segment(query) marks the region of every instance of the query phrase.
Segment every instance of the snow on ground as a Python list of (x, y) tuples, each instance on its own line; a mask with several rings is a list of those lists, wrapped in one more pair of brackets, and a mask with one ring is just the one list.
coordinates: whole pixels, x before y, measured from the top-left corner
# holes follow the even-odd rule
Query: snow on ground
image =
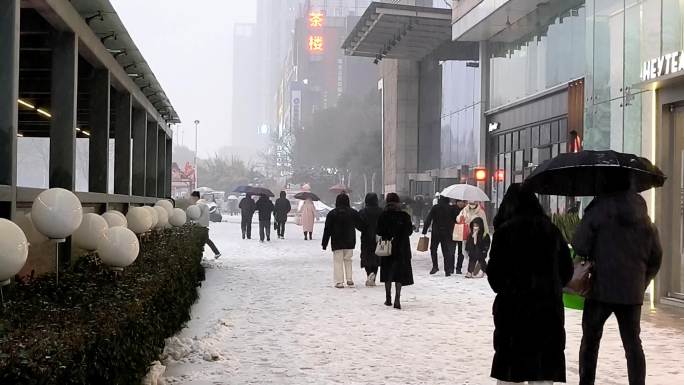
[[(207, 277), (200, 291), (200, 299), (192, 310), (192, 319), (184, 330), (167, 342), (165, 383), (170, 384), (197, 385), (222, 384), (495, 384), (489, 376), (493, 352), (491, 307), (494, 297), (485, 279), (466, 280), (463, 276), (444, 277), (443, 271), (433, 276), (427, 274), (431, 265), (428, 253), (415, 253), (413, 261), (416, 284), (402, 290), (402, 311), (384, 306), (384, 289), (380, 286), (369, 288), (364, 286), (365, 274), (359, 266), (358, 251), (354, 257), (355, 288), (336, 289), (332, 285), (332, 254), (320, 248), (322, 225), (318, 223), (313, 241), (305, 241), (297, 226), (289, 223), (285, 239), (263, 244), (258, 240), (242, 241), (236, 217), (227, 222), (212, 225), (210, 235), (224, 255), (215, 262), (209, 250), (205, 250)], [(648, 384), (684, 384), (684, 318), (667, 318), (657, 325), (646, 319), (643, 324), (643, 337), (648, 361)], [(608, 385), (627, 384), (626, 365), (616, 323), (613, 317), (606, 326), (599, 361), (597, 384)], [(566, 350), (568, 383), (578, 383), (578, 354), (581, 335), (581, 312), (566, 311), (568, 346)]]

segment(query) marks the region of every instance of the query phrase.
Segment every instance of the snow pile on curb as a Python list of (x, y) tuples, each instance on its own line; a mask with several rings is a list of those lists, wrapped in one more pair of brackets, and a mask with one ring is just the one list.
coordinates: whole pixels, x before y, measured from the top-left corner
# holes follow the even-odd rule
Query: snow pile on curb
[(166, 385), (166, 383), (162, 377), (166, 369), (166, 366), (162, 365), (160, 361), (154, 361), (148, 373), (142, 381), (142, 385)]
[(221, 351), (220, 347), (227, 336), (231, 334), (231, 327), (230, 322), (224, 319), (219, 319), (214, 327), (201, 338), (196, 337), (188, 338), (183, 338), (175, 336), (167, 339), (165, 342), (165, 347), (162, 356), (162, 361), (166, 364), (175, 361), (186, 360), (190, 362), (200, 362), (201, 360), (210, 362), (226, 360), (226, 355)]

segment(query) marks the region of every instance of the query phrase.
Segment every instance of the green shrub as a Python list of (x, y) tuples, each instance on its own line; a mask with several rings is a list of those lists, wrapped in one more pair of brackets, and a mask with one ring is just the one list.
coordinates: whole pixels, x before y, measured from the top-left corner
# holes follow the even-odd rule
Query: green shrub
[(552, 218), (553, 223), (559, 228), (566, 241), (569, 243), (572, 241), (575, 232), (580, 222), (579, 214), (574, 213), (569, 213), (565, 214), (554, 214)]
[(58, 287), (53, 276), (49, 275), (18, 284), (6, 291), (7, 306), (0, 322), (0, 384), (60, 385), (103, 384), (120, 385), (139, 384), (146, 373), (150, 363), (158, 358), (164, 346), (164, 340), (179, 331), (190, 318), (190, 308), (197, 298), (197, 288), (204, 279), (204, 270), (201, 263), (203, 245), (208, 234), (204, 227), (186, 226), (150, 235), (141, 240), (141, 251), (137, 260), (116, 279), (95, 255), (84, 256), (69, 271), (61, 273)]

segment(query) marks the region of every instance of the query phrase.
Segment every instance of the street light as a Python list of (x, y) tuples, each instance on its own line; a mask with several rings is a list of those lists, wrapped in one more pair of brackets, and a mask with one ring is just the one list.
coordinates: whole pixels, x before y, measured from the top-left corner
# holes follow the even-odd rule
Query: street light
[(195, 126), (195, 147), (194, 160), (195, 184), (194, 189), (196, 190), (198, 186), (198, 176), (197, 157), (197, 150), (198, 150), (197, 146), (198, 142), (197, 140), (198, 136), (198, 126), (200, 122), (199, 120), (195, 120), (194, 122)]

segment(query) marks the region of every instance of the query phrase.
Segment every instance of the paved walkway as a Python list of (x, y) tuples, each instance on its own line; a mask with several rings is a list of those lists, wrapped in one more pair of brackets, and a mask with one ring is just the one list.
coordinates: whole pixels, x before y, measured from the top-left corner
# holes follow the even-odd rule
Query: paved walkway
[[(304, 241), (296, 226), (288, 224), (288, 240), (274, 240), (269, 244), (241, 240), (237, 223), (212, 224), (211, 235), (225, 256), (215, 262), (207, 249), (207, 280), (202, 286), (200, 299), (193, 309), (193, 318), (186, 329), (168, 343), (166, 383), (190, 385), (225, 384), (431, 384), (495, 384), (489, 374), (493, 351), (491, 306), (494, 297), (485, 279), (467, 280), (460, 276), (428, 275), (430, 264), (428, 254), (416, 253), (413, 260), (416, 285), (403, 289), (402, 312), (385, 307), (383, 287), (368, 288), (364, 286), (365, 275), (359, 267), (358, 255), (354, 256), (354, 276), (357, 288), (336, 289), (332, 287), (332, 255), (320, 249), (321, 227), (316, 228), (314, 241)], [(648, 363), (648, 385), (684, 384), (684, 319), (681, 314), (658, 312), (643, 322), (643, 337)], [(606, 385), (626, 384), (626, 366), (615, 320), (611, 319), (607, 325), (601, 351), (597, 384)], [(566, 317), (568, 338), (567, 359), (568, 382), (577, 384), (579, 342), (581, 337), (581, 313), (568, 310)]]

